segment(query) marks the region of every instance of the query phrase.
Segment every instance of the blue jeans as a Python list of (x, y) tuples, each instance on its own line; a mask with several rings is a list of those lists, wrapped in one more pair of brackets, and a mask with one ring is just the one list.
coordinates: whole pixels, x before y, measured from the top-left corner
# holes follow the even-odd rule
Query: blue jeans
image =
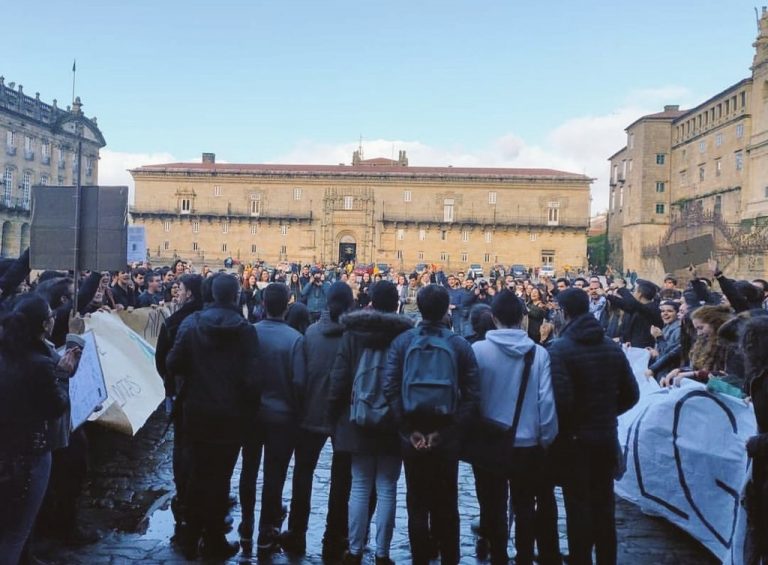
[(51, 451), (36, 455), (17, 456), (0, 461), (0, 500), (0, 565), (16, 565), (35, 521), (46, 491), (51, 469)]
[(349, 549), (352, 554), (361, 555), (364, 548), (368, 527), (370, 495), (375, 487), (377, 497), (376, 520), (376, 557), (388, 557), (395, 523), (397, 481), (401, 471), (401, 458), (396, 456), (352, 454), (352, 484), (349, 505)]

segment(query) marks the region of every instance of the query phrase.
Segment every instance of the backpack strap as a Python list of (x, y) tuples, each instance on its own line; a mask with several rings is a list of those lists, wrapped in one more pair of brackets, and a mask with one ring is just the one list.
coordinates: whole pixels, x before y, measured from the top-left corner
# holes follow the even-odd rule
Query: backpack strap
[(516, 439), (516, 434), (522, 410), (522, 407), (532, 366), (536, 351), (536, 347), (535, 345), (524, 355), (524, 364), (520, 387), (513, 420), (512, 426), (509, 433), (511, 434), (511, 447), (514, 447)]

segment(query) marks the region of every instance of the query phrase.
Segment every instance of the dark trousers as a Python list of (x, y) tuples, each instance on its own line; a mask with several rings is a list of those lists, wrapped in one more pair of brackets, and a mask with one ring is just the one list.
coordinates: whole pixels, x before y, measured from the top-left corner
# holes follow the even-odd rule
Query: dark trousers
[(176, 489), (176, 495), (172, 504), (172, 509), (175, 521), (179, 523), (185, 520), (186, 498), (187, 500), (186, 492), (189, 481), (189, 472), (190, 462), (189, 447), (185, 442), (182, 409), (178, 406), (173, 420), (174, 432), (174, 440), (172, 456), (173, 472), (173, 476)]
[(549, 479), (544, 466), (542, 450), (538, 447), (514, 448), (508, 465), (502, 465), (494, 472), (481, 470), (486, 507), (487, 534), (491, 547), (491, 563), (508, 563), (507, 547), (508, 529), (508, 492), (511, 499), (515, 517), (515, 532), (516, 564), (529, 565), (533, 563), (534, 543), (539, 545), (539, 562), (548, 565), (560, 564), (557, 524), (557, 509), (554, 494), (554, 483)]
[(348, 507), (351, 488), (351, 453), (338, 451), (334, 446), (331, 468), (331, 478), (326, 521), (326, 528), (323, 540), (323, 544), (346, 544), (348, 536)]
[(191, 441), (189, 445), (190, 466), (189, 471), (189, 481), (187, 487), (187, 514), (190, 536), (192, 540), (203, 534), (213, 537), (224, 535), (224, 523), (229, 507), (230, 482), (240, 448), (240, 443), (214, 443)]
[(442, 565), (456, 565), (459, 561), (459, 532), (458, 495), (458, 459), (442, 459), (437, 453), (428, 453), (408, 454), (404, 459), (404, 463), (407, 491), (406, 502), (408, 514), (408, 529), (413, 565), (424, 565), (429, 563), (431, 550), (430, 537), (430, 524), (433, 539), (439, 544)]
[(292, 486), (292, 495), (288, 525), (288, 529), (294, 533), (305, 534), (307, 530), (310, 511), (313, 480), (320, 454), (328, 438), (327, 434), (316, 433), (301, 429), (296, 442)]
[(52, 451), (52, 460), (51, 473), (47, 492), (40, 513), (40, 524), (44, 531), (49, 531), (55, 534), (64, 534), (79, 524), (78, 517), (78, 499), (87, 476), (88, 468), (88, 441), (83, 425), (70, 434), (69, 443), (66, 447)]
[(569, 563), (575, 565), (592, 564), (592, 549), (596, 551), (596, 561), (598, 565), (612, 565), (616, 563), (617, 555), (617, 544), (615, 522), (614, 476), (616, 465), (616, 449), (613, 442), (597, 445), (575, 442), (569, 447), (569, 466), (563, 481), (563, 490), (567, 519), (567, 530), (570, 559)]
[(243, 462), (240, 480), (240, 498), (243, 522), (253, 524), (254, 520), (256, 483), (263, 451), (264, 469), (262, 500), (259, 524), (259, 533), (267, 535), (279, 531), (282, 521), (282, 495), (289, 465), (294, 449), (298, 427), (293, 423), (259, 423), (256, 432), (247, 437), (243, 447)]

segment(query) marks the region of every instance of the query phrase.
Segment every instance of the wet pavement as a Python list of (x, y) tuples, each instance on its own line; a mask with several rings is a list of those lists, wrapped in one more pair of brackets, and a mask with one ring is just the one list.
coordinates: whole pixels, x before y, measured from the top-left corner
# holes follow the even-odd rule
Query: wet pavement
[[(150, 565), (189, 563), (170, 546), (169, 539), (173, 532), (173, 518), (169, 507), (173, 489), (171, 463), (172, 431), (165, 432), (167, 417), (159, 410), (135, 438), (123, 436), (93, 425), (89, 431), (92, 464), (88, 484), (81, 502), (81, 522), (89, 527), (96, 527), (104, 535), (97, 544), (77, 549), (68, 549), (42, 539), (37, 544), (37, 552), (41, 558), (56, 564), (89, 565), (135, 563)], [(664, 520), (644, 515), (633, 504), (617, 499), (617, 525), (619, 545), (619, 564), (714, 564), (720, 562), (689, 535)], [(274, 556), (271, 563), (322, 564), (320, 554), (330, 473), (330, 444), (322, 453), (315, 477), (306, 556), (300, 560), (281, 554)], [(475, 557), (475, 540), (471, 526), (479, 514), (470, 466), (462, 464), (460, 468), (461, 563), (480, 563)], [(391, 557), (397, 563), (410, 563), (404, 479), (402, 475), (398, 490), (398, 507)], [(562, 551), (566, 554), (565, 515), (558, 492), (560, 511), (559, 525)], [(257, 563), (257, 558), (239, 554), (226, 563)], [(239, 461), (232, 482), (232, 493), (236, 495), (240, 466)], [(284, 493), (284, 501), (290, 502), (290, 470)], [(239, 507), (232, 510), (236, 526), (240, 520)], [(365, 562), (373, 563), (373, 555), (369, 550)], [(510, 539), (510, 555), (514, 554), (514, 543)], [(238, 535), (233, 531), (228, 537), (235, 541)], [(261, 492), (261, 472), (257, 493)]]

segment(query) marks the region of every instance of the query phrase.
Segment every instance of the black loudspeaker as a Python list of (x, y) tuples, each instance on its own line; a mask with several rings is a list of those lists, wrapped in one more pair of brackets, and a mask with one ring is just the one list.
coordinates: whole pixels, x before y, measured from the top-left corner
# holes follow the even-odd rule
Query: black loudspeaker
[(689, 239), (678, 243), (674, 243), (660, 247), (660, 257), (666, 271), (671, 272), (688, 268), (691, 264), (695, 266), (706, 263), (712, 255), (714, 251), (714, 240), (712, 234), (707, 234)]
[[(125, 268), (127, 261), (128, 187), (82, 186), (80, 269), (93, 271), (120, 270)], [(30, 265), (32, 269), (72, 270), (74, 266), (75, 232), (75, 186), (33, 186), (32, 191), (32, 215), (30, 235)]]

